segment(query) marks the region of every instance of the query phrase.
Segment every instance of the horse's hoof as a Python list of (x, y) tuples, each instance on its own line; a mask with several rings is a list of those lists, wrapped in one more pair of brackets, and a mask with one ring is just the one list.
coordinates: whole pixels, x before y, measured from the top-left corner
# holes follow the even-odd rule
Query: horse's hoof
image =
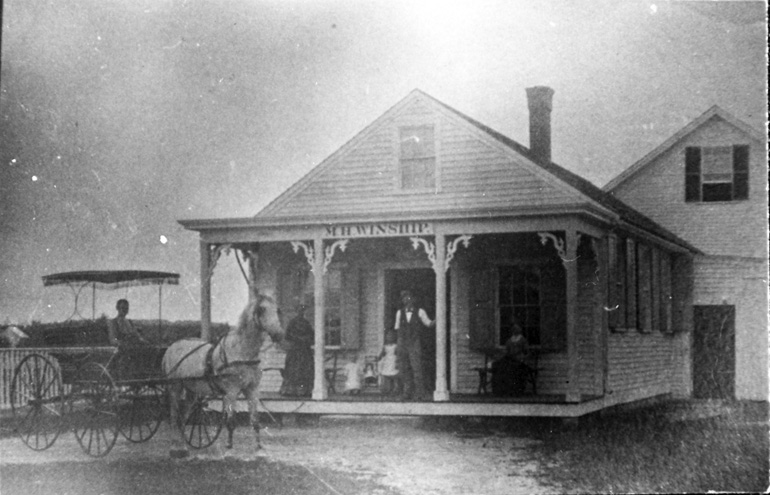
[(180, 459), (189, 457), (189, 451), (188, 451), (184, 449), (171, 449), (169, 452), (170, 457), (173, 459)]

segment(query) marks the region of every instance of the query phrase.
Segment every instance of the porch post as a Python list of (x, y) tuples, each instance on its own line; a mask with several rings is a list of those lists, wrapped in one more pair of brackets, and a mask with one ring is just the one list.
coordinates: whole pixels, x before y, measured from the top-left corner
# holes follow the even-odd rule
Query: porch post
[(324, 359), (325, 341), (325, 329), (324, 270), (324, 252), (323, 239), (319, 237), (314, 239), (313, 256), (314, 294), (314, 321), (315, 343), (314, 352), (314, 386), (312, 394), (313, 400), (325, 400), (327, 397), (327, 389), (325, 383)]
[(609, 317), (608, 313), (609, 301), (608, 286), (609, 288), (609, 273), (610, 271), (608, 250), (609, 252), (610, 237), (606, 236), (598, 239), (593, 239), (594, 250), (596, 254), (598, 274), (598, 287), (595, 288), (595, 321), (600, 325), (599, 344), (601, 363), (601, 392), (604, 396), (607, 390), (608, 370), (608, 347)]
[(211, 269), (210, 262), (211, 252), (209, 244), (201, 240), (200, 243), (200, 272), (201, 294), (201, 338), (205, 341), (209, 341), (211, 322)]
[(567, 359), (568, 363), (567, 374), (567, 383), (566, 402), (580, 402), (580, 393), (578, 379), (578, 349), (577, 328), (578, 306), (577, 301), (578, 297), (577, 290), (578, 279), (577, 260), (577, 247), (579, 238), (577, 232), (573, 230), (566, 230), (565, 235), (565, 256), (562, 261), (565, 268), (566, 278), (566, 317)]
[(434, 401), (449, 401), (449, 394), (447, 388), (447, 365), (446, 361), (447, 347), (446, 302), (446, 240), (444, 234), (435, 234), (435, 253), (436, 257), (434, 265), (434, 270), (436, 278), (436, 313), (435, 317), (436, 331), (436, 383), (434, 395)]

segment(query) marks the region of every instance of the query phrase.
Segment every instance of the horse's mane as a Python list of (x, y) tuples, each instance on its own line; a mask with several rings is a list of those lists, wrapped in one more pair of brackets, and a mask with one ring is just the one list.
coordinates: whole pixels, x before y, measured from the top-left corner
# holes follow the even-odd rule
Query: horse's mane
[(256, 316), (257, 307), (260, 303), (261, 296), (259, 295), (248, 303), (242, 312), (239, 317), (237, 326), (235, 330), (236, 333), (241, 333), (248, 332), (257, 328), (250, 328), (249, 325), (257, 325)]

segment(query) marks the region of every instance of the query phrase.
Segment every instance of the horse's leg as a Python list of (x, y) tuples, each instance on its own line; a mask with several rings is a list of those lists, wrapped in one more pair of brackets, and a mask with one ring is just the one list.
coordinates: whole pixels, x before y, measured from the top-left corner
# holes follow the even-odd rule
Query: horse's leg
[(257, 407), (259, 398), (258, 391), (258, 386), (253, 386), (246, 389), (244, 393), (248, 403), (250, 424), (254, 431), (256, 441), (257, 449), (261, 449), (260, 432), (260, 421)]
[(235, 404), (237, 400), (237, 390), (234, 392), (228, 391), (223, 398), (224, 409), (226, 414), (225, 423), (228, 431), (228, 435), (226, 447), (229, 449), (233, 447), (233, 434), (236, 427), (237, 420), (235, 408)]
[(172, 448), (169, 453), (170, 457), (177, 458), (186, 457), (188, 452), (184, 445), (184, 439), (182, 430), (179, 426), (179, 422), (181, 418), (180, 407), (180, 401), (183, 390), (183, 386), (180, 381), (168, 385), (167, 390), (169, 405), (169, 426), (172, 430), (172, 439), (178, 434), (181, 448), (173, 448), (172, 442)]

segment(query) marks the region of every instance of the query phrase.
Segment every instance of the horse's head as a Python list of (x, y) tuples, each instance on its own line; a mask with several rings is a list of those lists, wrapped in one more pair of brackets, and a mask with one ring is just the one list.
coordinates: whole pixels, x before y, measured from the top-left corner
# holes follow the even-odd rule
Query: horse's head
[(279, 343), (283, 340), (285, 332), (281, 322), (278, 306), (272, 294), (260, 292), (257, 296), (252, 309), (253, 313), (252, 318), (263, 330), (267, 331), (273, 341)]

